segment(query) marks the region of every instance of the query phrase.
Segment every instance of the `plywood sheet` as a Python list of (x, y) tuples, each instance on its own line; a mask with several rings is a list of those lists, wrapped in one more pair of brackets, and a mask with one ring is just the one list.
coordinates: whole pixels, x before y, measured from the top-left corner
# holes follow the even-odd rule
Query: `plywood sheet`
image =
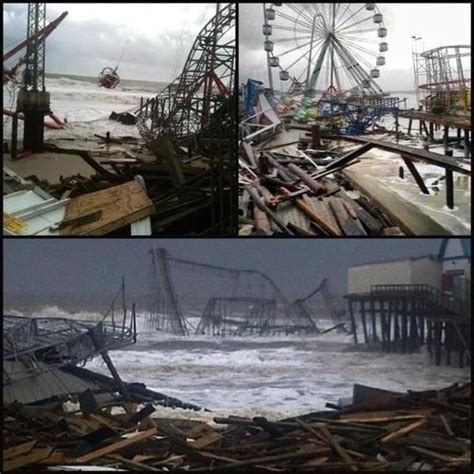
[(77, 197), (70, 200), (67, 205), (64, 221), (71, 221), (82, 218), (101, 211), (100, 218), (92, 222), (67, 227), (62, 230), (62, 235), (104, 235), (143, 218), (150, 216), (154, 212), (154, 208), (153, 204), (144, 191), (136, 181), (133, 181), (96, 192)]

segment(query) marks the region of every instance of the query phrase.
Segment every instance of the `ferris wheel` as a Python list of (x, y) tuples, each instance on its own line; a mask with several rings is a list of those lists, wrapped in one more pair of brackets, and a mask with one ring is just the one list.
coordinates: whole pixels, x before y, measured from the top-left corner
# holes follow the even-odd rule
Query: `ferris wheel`
[(304, 94), (309, 97), (315, 97), (318, 93), (324, 96), (354, 95), (359, 96), (378, 96), (384, 93), (375, 81), (380, 75), (380, 69), (387, 62), (384, 53), (388, 52), (387, 31), (382, 14), (375, 3), (268, 3), (263, 5), (264, 11), (263, 35), (267, 61), (270, 88), (291, 94)]

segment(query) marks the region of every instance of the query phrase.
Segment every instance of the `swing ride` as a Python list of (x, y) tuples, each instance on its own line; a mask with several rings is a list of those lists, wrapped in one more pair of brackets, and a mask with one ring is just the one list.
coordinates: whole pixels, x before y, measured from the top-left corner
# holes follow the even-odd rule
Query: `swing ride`
[(120, 78), (117, 72), (117, 66), (114, 70), (110, 67), (106, 67), (99, 73), (98, 78), (100, 86), (104, 87), (108, 89), (114, 89), (120, 82)]
[(98, 76), (98, 82), (100, 87), (104, 87), (108, 89), (115, 89), (120, 82), (120, 77), (117, 71), (130, 39), (129, 37), (123, 48), (119, 59), (115, 68), (108, 67), (104, 67)]

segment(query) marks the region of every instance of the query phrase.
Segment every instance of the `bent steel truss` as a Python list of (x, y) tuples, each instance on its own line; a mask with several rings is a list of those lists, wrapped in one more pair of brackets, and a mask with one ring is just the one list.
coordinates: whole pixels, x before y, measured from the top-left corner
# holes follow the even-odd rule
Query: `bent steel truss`
[(234, 93), (234, 86), (236, 67), (235, 27), (236, 11), (236, 4), (228, 4), (218, 11), (197, 36), (181, 74), (170, 84), (155, 97), (147, 101), (137, 110), (138, 118), (137, 124), (141, 135), (148, 144), (153, 143), (159, 136), (166, 136), (175, 139), (190, 137), (204, 130), (211, 125), (214, 114), (228, 102)]
[[(3, 316), (3, 356), (4, 366), (3, 379), (4, 385), (60, 368), (66, 365), (83, 363), (96, 355), (108, 350), (120, 348), (136, 342), (136, 318), (135, 311), (128, 312), (124, 305), (123, 314), (119, 321), (115, 319), (113, 311), (109, 311), (101, 321), (77, 320), (63, 318), (43, 317), (24, 317), (8, 315)], [(12, 364), (12, 362), (21, 362), (21, 364)]]

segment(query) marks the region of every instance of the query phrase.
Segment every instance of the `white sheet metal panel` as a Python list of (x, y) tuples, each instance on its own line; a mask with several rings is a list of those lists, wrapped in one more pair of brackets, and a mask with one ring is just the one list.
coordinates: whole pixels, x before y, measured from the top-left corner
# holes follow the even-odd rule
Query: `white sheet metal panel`
[[(16, 235), (48, 235), (55, 236), (60, 235), (60, 231), (54, 227), (64, 219), (65, 211), (65, 206), (68, 200), (59, 201), (38, 187), (28, 190), (24, 190), (9, 194), (3, 197), (3, 208), (5, 212), (23, 221), (27, 226)], [(8, 230), (4, 228), (4, 234), (12, 235)]]
[[(21, 403), (31, 403), (56, 396), (79, 393), (89, 389), (97, 390), (100, 386), (91, 381), (83, 380), (76, 376), (59, 370), (53, 370), (46, 372), (27, 378), (17, 379), (19, 373), (28, 368), (23, 361), (5, 361), (4, 359), (3, 364), (4, 371), (3, 378), (3, 400), (10, 403), (17, 400)], [(44, 367), (44, 364), (37, 362), (38, 367)]]

